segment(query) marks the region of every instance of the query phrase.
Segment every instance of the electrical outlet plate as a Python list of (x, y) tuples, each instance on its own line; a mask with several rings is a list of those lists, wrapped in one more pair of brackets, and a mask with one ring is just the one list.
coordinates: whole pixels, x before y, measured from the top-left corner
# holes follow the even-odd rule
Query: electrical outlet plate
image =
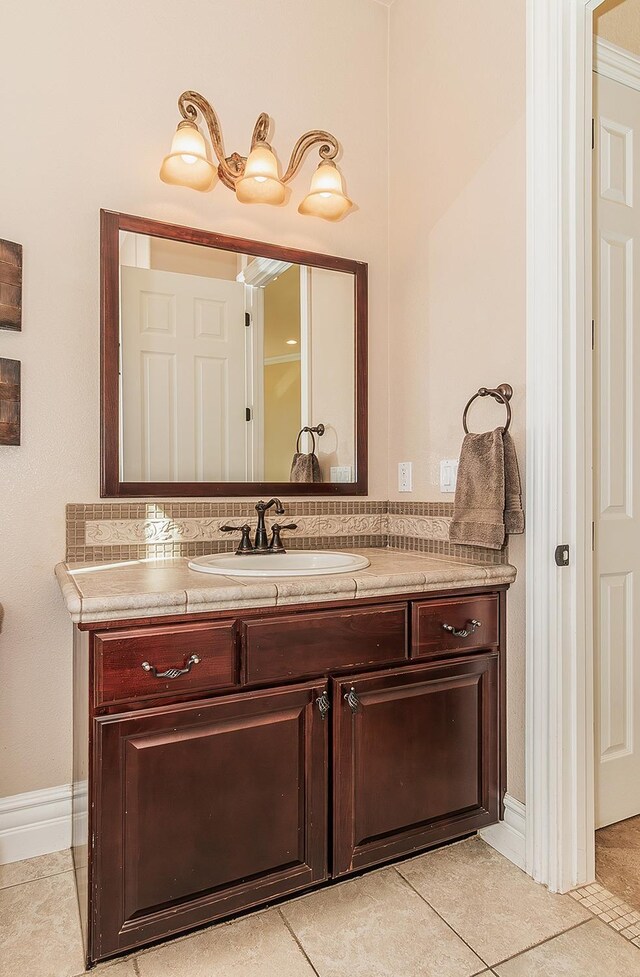
[(400, 462), (398, 465), (398, 492), (412, 492), (412, 462)]

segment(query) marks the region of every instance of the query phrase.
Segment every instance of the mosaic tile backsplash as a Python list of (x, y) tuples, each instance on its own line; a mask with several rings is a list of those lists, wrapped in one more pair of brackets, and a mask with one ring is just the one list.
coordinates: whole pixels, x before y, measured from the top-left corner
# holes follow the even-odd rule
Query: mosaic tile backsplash
[[(220, 527), (229, 522), (238, 526), (247, 521), (254, 525), (256, 514), (253, 502), (156, 502), (69, 504), (66, 508), (66, 560), (70, 563), (184, 556), (190, 557), (233, 551), (237, 543), (236, 537), (222, 532)], [(454, 505), (448, 502), (328, 501), (285, 500), (286, 521), (296, 521), (298, 529), (286, 533), (286, 545), (291, 549), (383, 547), (437, 554), (451, 558), (493, 563), (508, 563), (508, 546), (498, 551), (449, 543), (448, 531)]]

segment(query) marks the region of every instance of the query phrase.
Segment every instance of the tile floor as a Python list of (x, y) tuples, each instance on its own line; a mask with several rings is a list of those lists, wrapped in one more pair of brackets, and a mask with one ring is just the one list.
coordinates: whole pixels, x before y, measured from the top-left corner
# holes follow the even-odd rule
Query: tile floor
[(635, 910), (640, 912), (640, 815), (600, 829), (596, 833), (596, 878), (603, 887), (621, 897)]
[[(550, 894), (475, 837), (225, 924), (212, 927), (118, 961), (100, 965), (92, 972), (98, 977), (350, 977), (530, 977), (639, 977), (640, 950), (601, 920), (580, 899)], [(83, 972), (79, 924), (68, 851), (0, 868), (0, 974), (4, 977), (75, 977)]]

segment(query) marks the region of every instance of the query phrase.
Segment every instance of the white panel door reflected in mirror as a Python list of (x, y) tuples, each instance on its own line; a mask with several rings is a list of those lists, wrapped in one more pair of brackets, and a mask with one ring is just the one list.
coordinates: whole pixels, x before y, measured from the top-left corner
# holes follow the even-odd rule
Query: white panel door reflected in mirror
[[(249, 482), (286, 483), (292, 479), (292, 465), (301, 428), (324, 424), (325, 434), (316, 440), (316, 476), (323, 484), (356, 480), (355, 425), (355, 277), (349, 273), (119, 230), (120, 281), (120, 481), (127, 483)], [(310, 481), (311, 466), (297, 465), (293, 478)], [(310, 434), (300, 437), (300, 453), (309, 453), (313, 444)]]

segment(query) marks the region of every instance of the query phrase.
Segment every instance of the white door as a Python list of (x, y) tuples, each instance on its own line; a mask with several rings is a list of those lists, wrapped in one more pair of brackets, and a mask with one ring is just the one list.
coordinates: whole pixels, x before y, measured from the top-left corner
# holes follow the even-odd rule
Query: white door
[(247, 441), (244, 301), (244, 286), (238, 282), (125, 266), (121, 268), (121, 332), (123, 481), (245, 481), (247, 477)]
[(600, 827), (640, 813), (640, 374), (635, 350), (640, 346), (640, 93), (595, 73), (594, 78), (594, 106), (596, 141), (594, 162), (594, 308), (596, 335), (594, 360), (595, 618), (596, 665), (595, 686), (596, 722), (596, 825)]

